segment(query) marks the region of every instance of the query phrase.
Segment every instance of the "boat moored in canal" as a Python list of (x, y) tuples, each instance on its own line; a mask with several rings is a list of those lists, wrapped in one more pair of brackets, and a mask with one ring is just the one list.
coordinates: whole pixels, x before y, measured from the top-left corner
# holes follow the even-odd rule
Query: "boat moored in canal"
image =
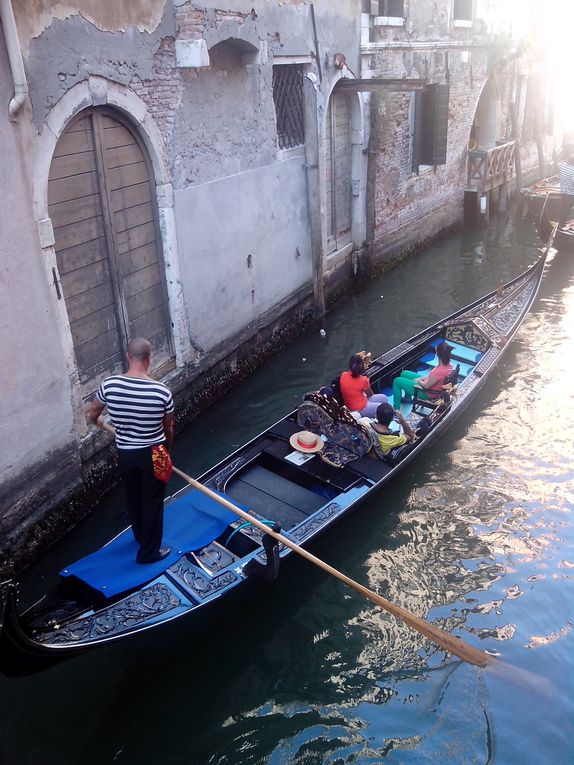
[[(374, 359), (367, 372), (372, 390), (392, 398), (392, 381), (402, 370), (429, 371), (436, 364), (435, 347), (444, 340), (452, 347), (452, 362), (459, 375), (452, 393), (439, 403), (416, 400), (397, 403), (416, 434), (414, 441), (392, 452), (386, 460), (371, 457), (369, 436), (343, 409), (313, 393), (300, 406), (203, 474), (198, 480), (261, 521), (282, 529), (282, 534), (297, 545), (305, 546), (383, 487), (428, 446), (437, 440), (477, 396), (509, 345), (536, 297), (548, 252), (546, 247), (538, 261), (521, 275)], [(122, 640), (216, 606), (260, 575), (270, 579), (277, 574), (279, 561), (292, 554), (288, 547), (271, 543), (271, 538), (193, 488), (186, 487), (166, 501), (164, 539), (173, 549), (170, 558), (145, 566), (134, 563), (135, 545), (130, 527), (93, 554), (63, 570), (58, 597), (44, 600), (22, 613), (18, 610), (17, 584), (3, 583), (3, 616), (0, 643), (0, 666), (7, 675), (34, 671), (65, 657)], [(325, 448), (307, 455), (292, 447), (293, 439), (304, 429), (326, 438)]]
[(537, 181), (524, 188), (520, 189), (520, 194), (525, 201), (528, 209), (528, 215), (532, 220), (537, 221), (544, 210), (550, 217), (559, 215), (561, 202), (560, 180), (558, 174), (553, 176)]
[[(563, 225), (557, 227), (553, 240), (553, 245), (559, 252), (574, 252), (574, 219), (570, 219)], [(543, 212), (537, 225), (537, 229), (540, 239), (547, 242), (557, 224), (557, 220), (552, 220), (550, 216)]]

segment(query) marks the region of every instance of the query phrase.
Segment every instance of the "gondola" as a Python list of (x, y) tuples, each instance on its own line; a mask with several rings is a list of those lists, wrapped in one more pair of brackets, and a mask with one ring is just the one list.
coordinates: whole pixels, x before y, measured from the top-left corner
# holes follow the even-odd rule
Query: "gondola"
[[(554, 246), (559, 252), (574, 252), (574, 219), (571, 219), (565, 224), (557, 229), (553, 240)], [(543, 212), (537, 224), (537, 230), (540, 237), (543, 241), (547, 241), (556, 224), (547, 214)]]
[(538, 220), (543, 210), (551, 217), (559, 215), (561, 201), (560, 182), (558, 174), (541, 180), (521, 189), (520, 194), (526, 203), (529, 217), (533, 220)]
[[(395, 450), (385, 459), (374, 458), (365, 442), (365, 430), (340, 406), (338, 419), (336, 400), (310, 393), (300, 406), (203, 474), (198, 480), (272, 526), (297, 544), (305, 546), (370, 497), (440, 437), (478, 395), (514, 337), (537, 294), (547, 256), (548, 247), (535, 264), (518, 277), (375, 358), (367, 372), (374, 392), (385, 392), (392, 403), (392, 381), (403, 369), (428, 370), (436, 363), (434, 348), (443, 339), (453, 347), (452, 359), (457, 378), (448, 395), (443, 395), (438, 403), (415, 400), (400, 403), (401, 410), (417, 434), (413, 442)], [(7, 675), (34, 672), (63, 657), (90, 651), (216, 607), (258, 578), (275, 578), (281, 561), (292, 551), (190, 487), (185, 487), (165, 502), (164, 540), (173, 547), (171, 558), (145, 567), (134, 563), (135, 543), (129, 528), (95, 553), (63, 570), (57, 594), (20, 613), (18, 607), (18, 589), (15, 582), (2, 583), (0, 667)], [(326, 449), (306, 455), (291, 446), (302, 429), (321, 435)]]

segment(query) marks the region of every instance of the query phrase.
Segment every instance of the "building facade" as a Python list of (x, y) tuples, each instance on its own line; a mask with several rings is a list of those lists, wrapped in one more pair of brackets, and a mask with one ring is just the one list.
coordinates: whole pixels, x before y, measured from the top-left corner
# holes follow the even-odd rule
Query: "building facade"
[(376, 257), (393, 256), (396, 251), (427, 241), (443, 229), (462, 220), (466, 194), (482, 215), (487, 214), (493, 201), (504, 207), (509, 190), (530, 176), (544, 176), (556, 140), (552, 123), (552, 101), (550, 85), (540, 70), (544, 59), (516, 33), (528, 31), (527, 18), (536, 5), (527, 3), (518, 6), (493, 0), (455, 0), (438, 4), (422, 0), (381, 0), (363, 3), (362, 70), (373, 78), (422, 78), (428, 83), (426, 92), (390, 94), (382, 90), (371, 95), (371, 135), (369, 177), (369, 241)]
[(380, 259), (406, 252), (462, 218), (464, 194), (469, 191), (469, 151), (484, 152), (509, 139), (510, 105), (520, 127), (524, 170), (536, 168), (540, 134), (528, 134), (529, 69), (525, 56), (510, 42), (502, 49), (471, 2), (415, 0), (406, 2), (233, 0), (231, 10), (184, 0), (151, 0), (106, 4), (91, 0), (62, 3), (55, 0), (0, 0), (3, 41), (0, 45), (0, 105), (0, 141), (3, 149), (2, 184), (8, 199), (0, 212), (1, 336), (5, 358), (2, 391), (0, 473), (4, 556), (37, 542), (39, 523), (76, 490), (89, 484), (108, 443), (102, 433), (88, 431), (83, 412), (103, 376), (122, 370), (129, 337), (144, 335), (153, 341), (155, 374), (172, 387), (181, 406), (192, 409), (204, 382), (240, 369), (243, 357), (300, 316), (324, 314), (325, 296)]

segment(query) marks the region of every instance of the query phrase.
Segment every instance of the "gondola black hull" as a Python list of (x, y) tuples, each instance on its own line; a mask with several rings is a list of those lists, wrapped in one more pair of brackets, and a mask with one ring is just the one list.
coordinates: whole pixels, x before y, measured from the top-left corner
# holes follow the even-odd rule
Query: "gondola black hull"
[[(283, 533), (299, 545), (308, 546), (315, 538), (355, 510), (444, 434), (479, 394), (504, 355), (537, 294), (547, 255), (545, 251), (537, 263), (516, 279), (421, 332), (375, 360), (368, 372), (374, 391), (385, 391), (400, 371), (428, 358), (427, 350), (443, 336), (454, 346), (463, 368), (457, 392), (445, 412), (434, 421), (430, 430), (409, 447), (404, 447), (395, 462), (384, 463), (366, 456), (352, 460), (339, 469), (326, 464), (317, 457), (302, 465), (294, 465), (290, 460), (289, 434), (301, 429), (297, 412), (291, 413), (202, 475), (198, 480), (213, 490), (226, 491), (233, 500), (248, 505), (253, 513), (283, 523)], [(18, 614), (15, 585), (3, 585), (4, 611), (0, 649), (0, 668), (8, 674), (36, 671), (54, 661), (137, 635), (192, 614), (206, 613), (239, 590), (249, 592), (253, 578), (247, 575), (250, 561), (265, 563), (261, 531), (240, 527), (238, 522), (233, 544), (221, 537), (206, 548), (186, 555), (158, 578), (106, 605), (84, 610), (60, 620), (53, 615), (43, 624)], [(256, 504), (263, 491), (255, 485), (257, 477), (265, 482), (267, 517)], [(408, 416), (415, 427), (425, 413), (411, 411)], [(280, 559), (290, 556), (291, 550), (281, 547)], [(222, 560), (217, 564), (211, 562), (214, 555)]]

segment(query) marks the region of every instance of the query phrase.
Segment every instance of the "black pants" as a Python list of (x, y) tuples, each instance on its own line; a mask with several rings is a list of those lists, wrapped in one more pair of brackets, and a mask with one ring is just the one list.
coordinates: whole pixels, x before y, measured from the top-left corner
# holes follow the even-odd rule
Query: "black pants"
[(125, 488), (127, 509), (135, 539), (139, 546), (139, 550), (136, 558), (138, 562), (145, 562), (153, 558), (157, 553), (161, 545), (163, 530), (163, 507), (166, 484), (154, 476), (151, 452), (151, 446), (139, 449), (118, 449), (118, 464)]
[(569, 221), (571, 211), (574, 206), (574, 195), (562, 194), (561, 197), (561, 207), (559, 223), (561, 227), (562, 226)]

